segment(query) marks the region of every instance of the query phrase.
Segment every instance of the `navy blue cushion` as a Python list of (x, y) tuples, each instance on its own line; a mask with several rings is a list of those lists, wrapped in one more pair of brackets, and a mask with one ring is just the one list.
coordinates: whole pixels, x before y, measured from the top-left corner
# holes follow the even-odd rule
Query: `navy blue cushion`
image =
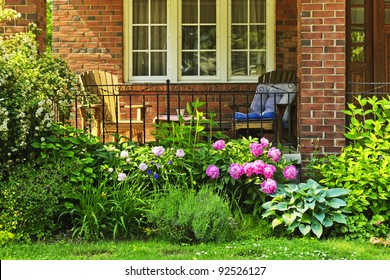
[(246, 114), (244, 113), (239, 112), (235, 112), (235, 119), (238, 120), (248, 120), (246, 119), (252, 120), (271, 119), (275, 118), (275, 113), (273, 112), (266, 112), (262, 114), (254, 112)]

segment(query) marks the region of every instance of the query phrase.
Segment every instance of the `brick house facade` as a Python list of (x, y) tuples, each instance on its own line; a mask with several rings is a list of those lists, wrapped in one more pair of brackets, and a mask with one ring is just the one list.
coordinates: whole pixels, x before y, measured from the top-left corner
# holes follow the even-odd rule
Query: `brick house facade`
[[(298, 103), (298, 133), (301, 151), (303, 155), (307, 155), (313, 150), (312, 141), (318, 137), (320, 152), (332, 153), (339, 152), (345, 143), (344, 133), (345, 117), (341, 110), (345, 108), (346, 84), (346, 0), (276, 0), (276, 44), (275, 69), (297, 70), (300, 81), (300, 91)], [(53, 54), (67, 59), (72, 69), (78, 72), (95, 69), (106, 70), (123, 77), (124, 59), (124, 33), (123, 0), (53, 0)], [(22, 21), (18, 21), (11, 27), (3, 27), (6, 33), (20, 30), (16, 25), (24, 26), (27, 20), (37, 21), (41, 26), (43, 22), (41, 12), (45, 1), (39, 0), (5, 0), (6, 4), (25, 14)]]

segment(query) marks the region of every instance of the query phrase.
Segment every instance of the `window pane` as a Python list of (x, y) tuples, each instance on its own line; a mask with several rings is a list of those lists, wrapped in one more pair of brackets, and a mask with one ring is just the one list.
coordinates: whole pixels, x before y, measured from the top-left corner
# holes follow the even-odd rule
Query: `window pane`
[(250, 3), (250, 22), (253, 23), (265, 23), (266, 21), (266, 0), (251, 0)]
[(133, 49), (136, 50), (147, 50), (148, 48), (148, 27), (146, 26), (134, 26), (133, 29)]
[(352, 0), (352, 5), (360, 4), (364, 4), (364, 1), (366, 0)]
[(365, 60), (364, 50), (364, 46), (352, 46), (351, 49), (351, 62), (364, 62)]
[(390, 8), (385, 8), (385, 24), (390, 24)]
[[(151, 0), (151, 23), (156, 24), (163, 24), (167, 23), (167, 0)], [(143, 0), (146, 2), (148, 1)]]
[(149, 68), (148, 53), (146, 52), (137, 52), (133, 53), (133, 75), (136, 76), (145, 76), (149, 75), (148, 68)]
[(167, 48), (167, 28), (164, 26), (152, 26), (151, 29), (151, 49), (154, 50), (166, 50)]
[(364, 27), (362, 27), (352, 26), (353, 30), (351, 32), (351, 39), (352, 43), (364, 43), (365, 41), (365, 34)]
[(354, 24), (364, 24), (365, 20), (364, 19), (364, 8), (362, 7), (354, 7), (352, 8), (351, 9), (351, 23)]
[(183, 0), (182, 3), (182, 23), (197, 23), (198, 21), (198, 0)]
[(206, 26), (200, 28), (201, 32), (200, 37), (200, 49), (206, 49), (210, 50), (212, 49), (216, 49), (216, 27)]
[(248, 75), (248, 67), (247, 56), (247, 52), (232, 52), (232, 75), (235, 76), (244, 76)]
[(142, 0), (133, 0), (133, 14), (132, 12), (133, 18), (133, 23), (136, 24), (144, 24), (148, 23), (148, 1)]
[(232, 19), (232, 23), (244, 23), (248, 22), (248, 18), (247, 9), (248, 11), (247, 4), (247, 0), (232, 0), (232, 8), (231, 6), (232, 11), (231, 15)]
[(201, 0), (200, 3), (200, 23), (216, 23), (216, 1), (214, 0)]
[(200, 75), (207, 76), (215, 76), (216, 74), (216, 53), (214, 52), (201, 52), (200, 61)]
[(151, 54), (151, 75), (154, 76), (163, 76), (167, 75), (166, 67), (167, 63), (167, 56), (166, 52), (155, 52)]
[(264, 51), (260, 51), (258, 52), (251, 52), (250, 57), (250, 75), (253, 76), (258, 76), (264, 73), (265, 72), (266, 58), (266, 52)]
[(183, 52), (182, 55), (182, 74), (183, 76), (198, 75), (198, 56), (197, 52)]
[(182, 29), (182, 49), (185, 50), (191, 50), (198, 49), (198, 27), (196, 26), (183, 26)]
[(266, 47), (266, 27), (264, 26), (251, 26), (250, 29), (250, 48), (253, 49), (265, 49)]
[(247, 49), (248, 45), (247, 30), (247, 26), (232, 26), (232, 32), (231, 37), (232, 43), (232, 49)]

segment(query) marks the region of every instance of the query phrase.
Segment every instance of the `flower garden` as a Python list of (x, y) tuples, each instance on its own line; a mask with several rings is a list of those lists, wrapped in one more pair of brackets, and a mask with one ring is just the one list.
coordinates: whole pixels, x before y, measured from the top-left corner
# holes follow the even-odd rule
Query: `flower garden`
[(385, 244), (389, 243), (390, 223), (390, 132), (390, 98), (359, 98), (344, 111), (352, 119), (345, 136), (350, 142), (338, 155), (313, 155), (305, 169), (300, 170), (283, 156), (284, 150), (264, 138), (230, 139), (222, 134), (208, 132), (201, 113), (203, 103), (196, 101), (186, 107), (193, 118), (189, 125), (163, 123), (155, 126), (153, 134), (156, 141), (140, 145), (117, 136), (118, 141), (104, 144), (98, 138), (71, 126), (68, 122), (72, 117), (73, 98), (81, 92), (76, 76), (61, 59), (38, 54), (34, 30), (5, 39), (0, 36), (0, 165), (0, 245), (17, 242), (46, 241), (64, 238), (80, 241), (113, 240), (163, 240), (174, 243), (196, 244), (234, 241), (247, 216), (260, 221), (276, 237), (312, 237), (320, 240), (335, 237), (369, 240), (373, 238)]

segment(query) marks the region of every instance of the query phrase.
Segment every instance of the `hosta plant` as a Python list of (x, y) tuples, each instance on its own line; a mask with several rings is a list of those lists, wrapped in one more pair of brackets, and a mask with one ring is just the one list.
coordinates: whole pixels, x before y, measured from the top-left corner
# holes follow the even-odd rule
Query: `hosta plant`
[(280, 225), (284, 225), (286, 230), (291, 233), (298, 231), (303, 235), (313, 233), (318, 239), (324, 234), (324, 228), (331, 228), (335, 223), (346, 224), (346, 218), (345, 213), (347, 213), (345, 196), (348, 194), (348, 190), (341, 188), (326, 189), (313, 180), (309, 179), (306, 183), (294, 184), (286, 184), (279, 187), (272, 200), (263, 204), (263, 206), (266, 210), (262, 216), (265, 218), (273, 218), (271, 227), (275, 228)]

